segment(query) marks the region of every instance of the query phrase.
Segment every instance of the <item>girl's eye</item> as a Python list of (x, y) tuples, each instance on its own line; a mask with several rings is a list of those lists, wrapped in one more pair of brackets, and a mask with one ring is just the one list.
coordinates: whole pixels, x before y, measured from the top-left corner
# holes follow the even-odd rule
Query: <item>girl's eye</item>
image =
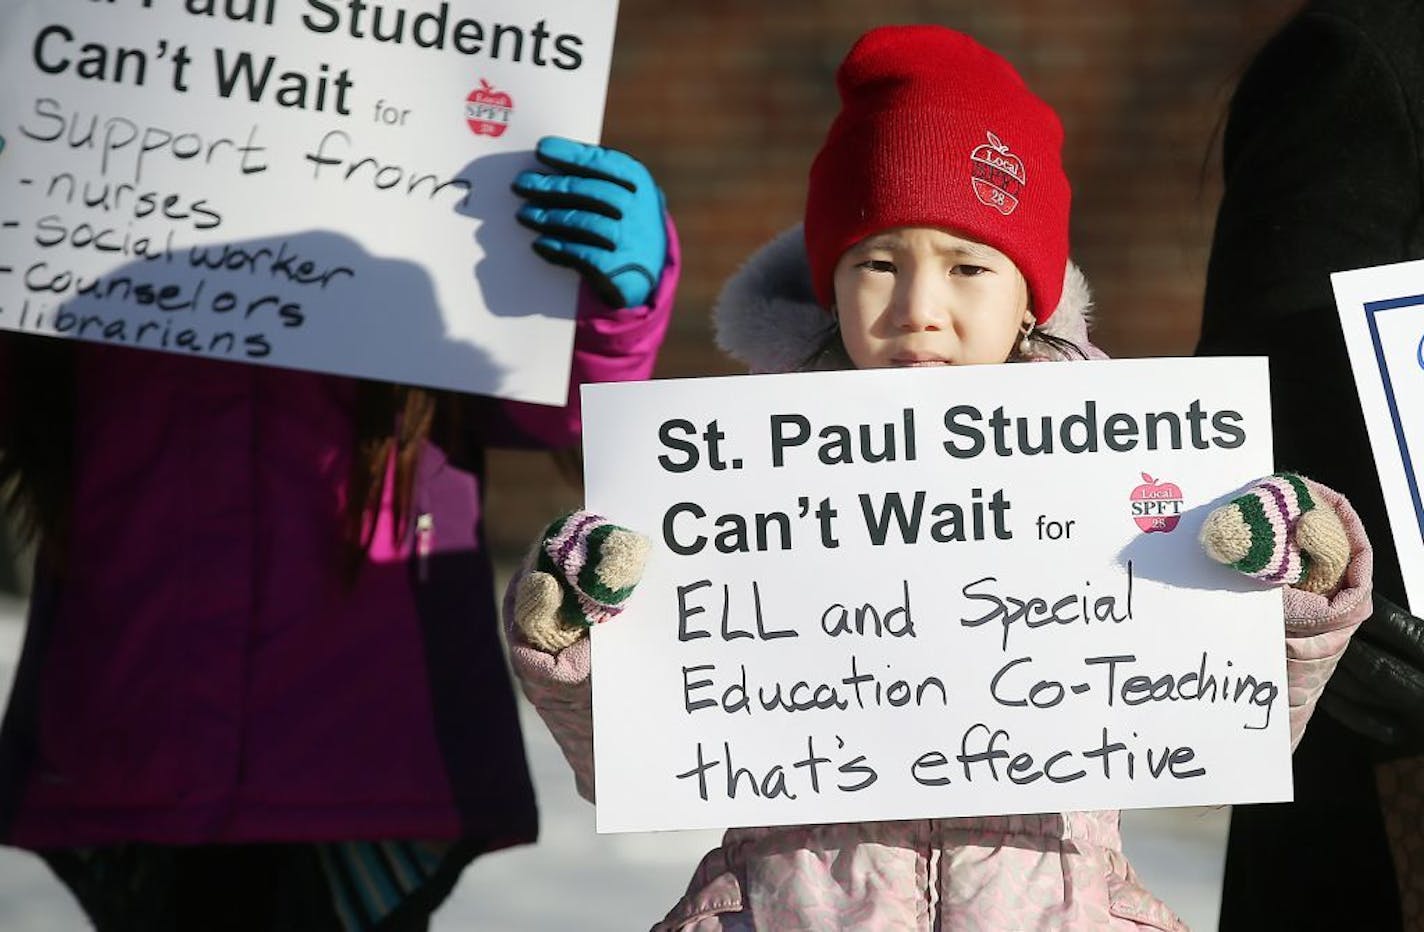
[(958, 264), (952, 270), (952, 274), (967, 277), (975, 277), (990, 270), (986, 267), (968, 264)]
[(860, 262), (856, 267), (875, 272), (894, 273), (896, 268), (893, 262), (886, 260), (875, 260), (873, 259)]

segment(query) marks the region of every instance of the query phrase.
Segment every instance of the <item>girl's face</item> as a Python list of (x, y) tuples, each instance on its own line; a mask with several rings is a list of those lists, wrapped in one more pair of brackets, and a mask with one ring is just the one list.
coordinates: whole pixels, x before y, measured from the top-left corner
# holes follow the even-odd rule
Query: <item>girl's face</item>
[(1006, 361), (1024, 325), (1031, 321), (1026, 282), (1014, 263), (996, 249), (936, 228), (912, 227), (882, 231), (861, 241), (842, 254), (834, 273), (836, 308), (844, 347), (857, 368), (998, 363)]

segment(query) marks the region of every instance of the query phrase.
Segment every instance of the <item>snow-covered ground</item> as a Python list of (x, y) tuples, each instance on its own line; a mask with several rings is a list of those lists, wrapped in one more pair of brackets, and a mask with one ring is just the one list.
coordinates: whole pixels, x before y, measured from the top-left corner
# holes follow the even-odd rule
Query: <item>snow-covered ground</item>
[[(636, 835), (599, 836), (594, 833), (592, 808), (576, 796), (566, 764), (537, 717), (525, 707), (525, 734), (541, 807), (542, 837), (539, 845), (498, 853), (474, 862), (432, 926), (439, 932), (470, 930), (520, 932), (575, 928), (588, 932), (618, 932), (649, 927), (676, 901), (700, 856), (718, 840), (715, 832), (682, 832)], [(1124, 812), (1124, 833), (1128, 853), (1147, 886), (1166, 900), (1194, 930), (1215, 930), (1227, 809), (1179, 809)], [(65, 932), (88, 927), (71, 898), (37, 859), (24, 852), (0, 847), (0, 928), (9, 932)], [(22, 633), (21, 603), (0, 601), (0, 692), (7, 693)]]

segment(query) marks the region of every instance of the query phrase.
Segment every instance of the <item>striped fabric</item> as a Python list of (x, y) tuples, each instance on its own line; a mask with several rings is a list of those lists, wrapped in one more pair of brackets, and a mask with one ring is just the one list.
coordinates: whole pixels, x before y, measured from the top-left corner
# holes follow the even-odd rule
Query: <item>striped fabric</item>
[(438, 871), (451, 843), (424, 841), (383, 841), (379, 842), (347, 842), (316, 845), (327, 878), (334, 907), (346, 932), (366, 932), (375, 928), (395, 909), (423, 886)]
[(170, 846), (140, 843), (44, 851), (41, 856), (75, 895), (96, 928), (120, 930), (242, 928), (297, 932), (379, 932), (384, 929), (418, 929), (447, 894), (469, 858), (480, 850), (467, 842), (387, 841), (305, 844), (260, 843), (226, 846)]
[(584, 511), (576, 511), (551, 525), (539, 553), (538, 570), (574, 584), (566, 588), (565, 596), (559, 610), (559, 618), (564, 624), (589, 626), (605, 621), (619, 613), (622, 604), (633, 591), (633, 585), (617, 588), (607, 585), (600, 575), (604, 547), (610, 535), (621, 529), (600, 516)]
[(1296, 475), (1283, 473), (1274, 475), (1259, 483), (1227, 506), (1235, 510), (1250, 536), (1250, 545), (1244, 556), (1230, 565), (1246, 574), (1270, 583), (1293, 585), (1303, 579), (1309, 568), (1309, 557), (1292, 540), (1293, 528), (1301, 515), (1316, 506), (1305, 484)]

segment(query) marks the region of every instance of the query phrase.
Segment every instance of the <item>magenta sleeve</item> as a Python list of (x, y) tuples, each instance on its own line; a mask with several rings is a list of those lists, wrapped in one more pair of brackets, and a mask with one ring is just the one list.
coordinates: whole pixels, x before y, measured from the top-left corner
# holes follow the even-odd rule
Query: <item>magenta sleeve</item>
[(666, 220), (668, 243), (667, 260), (660, 281), (648, 304), (637, 308), (613, 309), (606, 306), (586, 284), (580, 283), (568, 397), (563, 408), (504, 400), (491, 408), (493, 416), (484, 433), (485, 442), (498, 446), (560, 448), (575, 445), (581, 437), (580, 386), (591, 383), (640, 380), (650, 378), (671, 314), (681, 269), (680, 244), (670, 215)]

